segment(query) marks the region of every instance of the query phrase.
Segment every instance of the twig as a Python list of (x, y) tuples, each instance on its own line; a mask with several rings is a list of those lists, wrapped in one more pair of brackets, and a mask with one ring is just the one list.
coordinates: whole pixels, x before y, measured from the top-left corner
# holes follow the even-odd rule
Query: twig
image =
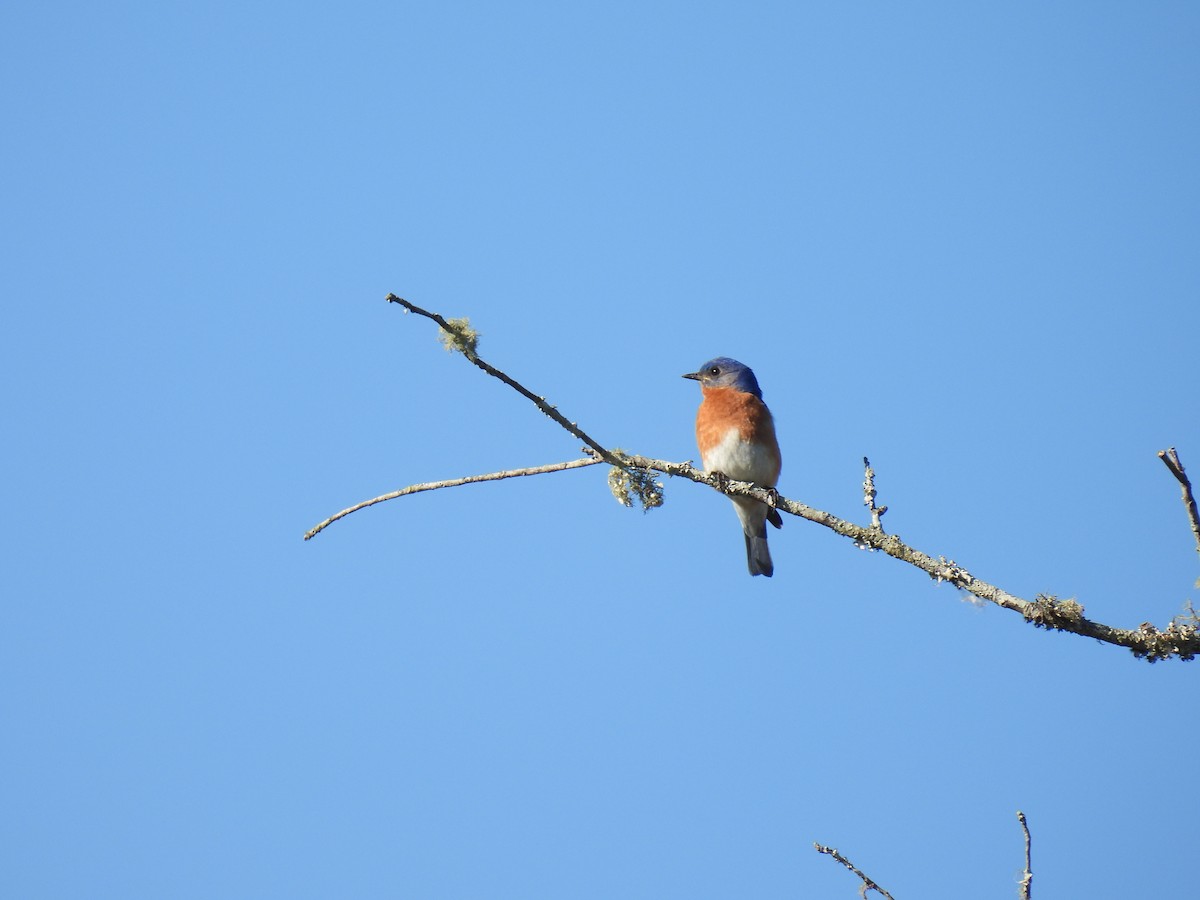
[(1197, 544), (1197, 552), (1200, 553), (1200, 514), (1197, 509), (1197, 505), (1193, 492), (1191, 483), (1185, 472), (1174, 447), (1158, 452), (1158, 456), (1165, 464), (1180, 483), (1182, 487), (1182, 500), (1185, 506), (1193, 534)]
[[(462, 348), (464, 356), (475, 365), (490, 375), (500, 380), (534, 403), (542, 412), (578, 439), (583, 441), (611, 465), (623, 467), (621, 460), (581, 430), (576, 423), (571, 422), (561, 415), (555, 407), (547, 402), (545, 397), (538, 396), (510, 377), (481, 359), (471, 348)], [(437, 323), (445, 331), (452, 334), (455, 330), (442, 316), (423, 309), (389, 292), (386, 299), (390, 303), (397, 303), (410, 312), (426, 317)]]
[(1031, 900), (1031, 885), (1033, 877), (1031, 866), (1031, 837), (1024, 812), (1018, 811), (1017, 816), (1024, 833), (1025, 849), (1025, 868), (1023, 877), (1020, 883), (1020, 894), (1021, 900)]
[(1190, 600), (1184, 601), (1184, 612), (1178, 614), (1172, 618), (1172, 622), (1182, 625), (1200, 625), (1200, 612), (1197, 611)]
[(304, 540), (309, 540), (334, 522), (359, 510), (385, 501), (420, 492), (481, 482), (517, 477), (543, 474), (594, 465), (604, 461), (597, 456), (578, 459), (565, 462), (512, 470), (508, 470), (441, 481), (416, 484), (361, 502), (339, 512), (323, 521), (304, 534)]
[(854, 865), (836, 849), (814, 842), (814, 848), (817, 852), (829, 855), (859, 877), (863, 883), (859, 890), (860, 896), (865, 900), (868, 890), (874, 890), (889, 900), (894, 900), (891, 894), (880, 886)]
[(863, 457), (863, 462), (865, 469), (865, 474), (863, 486), (864, 490), (864, 504), (868, 509), (871, 515), (871, 527), (882, 533), (881, 517), (887, 512), (887, 506), (878, 507), (874, 504), (877, 493), (874, 483), (875, 474), (867, 457)]

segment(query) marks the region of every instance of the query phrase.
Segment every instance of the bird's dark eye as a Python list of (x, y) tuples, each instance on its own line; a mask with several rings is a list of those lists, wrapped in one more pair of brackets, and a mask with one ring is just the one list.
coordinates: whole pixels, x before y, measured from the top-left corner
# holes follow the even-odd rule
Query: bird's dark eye
[(720, 375), (720, 368), (715, 366), (710, 368), (709, 373), (710, 375), (715, 376)]

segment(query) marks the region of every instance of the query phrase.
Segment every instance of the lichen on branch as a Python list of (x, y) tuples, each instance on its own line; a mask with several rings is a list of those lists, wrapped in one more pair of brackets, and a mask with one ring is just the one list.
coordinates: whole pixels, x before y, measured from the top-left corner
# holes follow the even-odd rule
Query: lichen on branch
[[(616, 466), (611, 467), (608, 474), (608, 482), (610, 490), (619, 503), (626, 507), (640, 506), (645, 513), (664, 504), (664, 487), (661, 481), (657, 480), (653, 470), (630, 465), (623, 468)], [(626, 455), (618, 448), (613, 448), (612, 454), (623, 461), (627, 461)]]
[(470, 359), (476, 357), (479, 338), (479, 332), (470, 326), (469, 317), (445, 318), (446, 326), (439, 325), (439, 331), (438, 338), (448, 352), (461, 352)]

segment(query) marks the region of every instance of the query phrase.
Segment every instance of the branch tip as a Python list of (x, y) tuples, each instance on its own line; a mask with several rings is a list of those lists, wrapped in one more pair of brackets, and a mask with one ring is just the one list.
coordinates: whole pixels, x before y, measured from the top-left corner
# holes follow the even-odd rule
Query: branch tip
[(1191, 529), (1197, 545), (1197, 552), (1200, 553), (1200, 513), (1198, 509), (1191, 482), (1186, 473), (1175, 448), (1171, 447), (1164, 450), (1158, 451), (1157, 455), (1164, 463), (1181, 485), (1181, 498), (1188, 516)]
[(1023, 831), (1025, 847), (1025, 867), (1022, 879), (1019, 883), (1021, 900), (1031, 900), (1031, 885), (1033, 877), (1031, 866), (1031, 838), (1025, 814), (1018, 810), (1016, 815)]
[(860, 878), (862, 882), (860, 889), (860, 894), (864, 899), (869, 890), (874, 890), (889, 900), (894, 900), (891, 894), (876, 883), (836, 849), (813, 842), (814, 849), (819, 853), (830, 856)]

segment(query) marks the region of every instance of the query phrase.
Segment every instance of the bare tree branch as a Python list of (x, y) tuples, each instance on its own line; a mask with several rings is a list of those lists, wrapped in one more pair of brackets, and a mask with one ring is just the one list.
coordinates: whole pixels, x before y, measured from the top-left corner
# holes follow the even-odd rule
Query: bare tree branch
[[(874, 471), (865, 457), (864, 503), (871, 513), (871, 526), (861, 526), (781, 496), (776, 491), (726, 479), (718, 473), (708, 474), (689, 464), (660, 460), (606, 449), (561, 415), (554, 406), (479, 358), (475, 351), (477, 337), (464, 320), (446, 320), (390, 293), (386, 299), (440, 324), (446, 338), (475, 365), (519, 392), (567, 431), (587, 444), (591, 458), (518, 470), (410, 486), (352, 506), (323, 521), (305, 535), (306, 541), (335, 521), (365, 507), (411, 493), (488, 480), (558, 471), (606, 461), (626, 474), (609, 480), (615, 496), (626, 505), (633, 505), (634, 497), (646, 510), (662, 504), (661, 485), (651, 475), (655, 472), (681, 477), (716, 488), (727, 495), (751, 497), (829, 529), (853, 541), (857, 546), (882, 552), (923, 571), (938, 582), (946, 582), (981, 599), (1018, 613), (1036, 627), (1069, 632), (1130, 649), (1137, 657), (1153, 661), (1174, 657), (1189, 661), (1200, 653), (1200, 623), (1186, 618), (1171, 621), (1162, 631), (1147, 621), (1135, 630), (1115, 628), (1083, 617), (1084, 607), (1073, 599), (1061, 600), (1052, 595), (1039, 594), (1030, 602), (978, 578), (951, 559), (931, 556), (906, 544), (897, 534), (885, 534), (879, 521), (887, 507), (875, 507)], [(1195, 502), (1174, 450), (1159, 454), (1183, 485), (1195, 529)]]
[(1197, 544), (1197, 552), (1200, 553), (1200, 517), (1190, 481), (1185, 472), (1174, 447), (1158, 452), (1158, 456), (1164, 463), (1180, 483), (1182, 488), (1182, 501), (1185, 506), (1193, 534)]
[(304, 540), (309, 540), (331, 524), (359, 510), (389, 500), (415, 493), (475, 483), (525, 476), (543, 474), (594, 465), (604, 461), (597, 456), (578, 459), (565, 462), (512, 470), (508, 470), (435, 482), (416, 484), (361, 502), (339, 512), (323, 521), (304, 534)]
[(859, 877), (863, 882), (859, 890), (860, 896), (865, 900), (868, 890), (874, 890), (889, 900), (894, 900), (891, 894), (880, 886), (854, 865), (836, 849), (814, 842), (814, 849), (819, 853), (829, 855)]
[(1033, 877), (1031, 866), (1031, 837), (1024, 812), (1018, 811), (1017, 816), (1023, 830), (1025, 846), (1025, 868), (1022, 880), (1020, 882), (1020, 894), (1021, 900), (1031, 900), (1031, 885)]

